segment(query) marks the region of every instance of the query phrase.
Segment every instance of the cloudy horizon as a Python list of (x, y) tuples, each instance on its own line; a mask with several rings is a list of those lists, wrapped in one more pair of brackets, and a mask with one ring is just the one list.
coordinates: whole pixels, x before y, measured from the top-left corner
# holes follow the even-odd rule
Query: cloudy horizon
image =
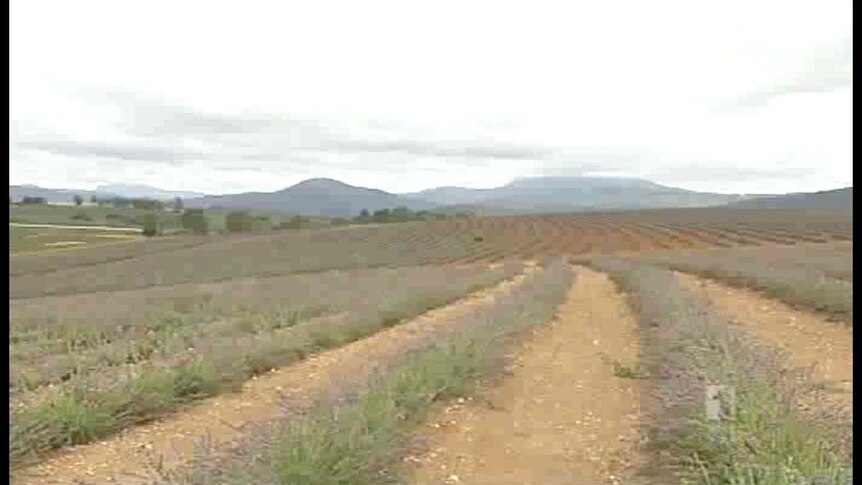
[(105, 184), (145, 184), (164, 189), (215, 194), (278, 190), (309, 178), (323, 177), (400, 194), (439, 186), (498, 187), (518, 177), (604, 174), (644, 178), (670, 186), (721, 193), (809, 192), (852, 186), (852, 1), (799, 4), (735, 1), (697, 5), (693, 2), (524, 3), (520, 10), (507, 4), (438, 2), (411, 9), (402, 2), (246, 2), (232, 6), (200, 2), (130, 4), (104, 1), (59, 2), (13, 0), (10, 5), (10, 183), (88, 190)]

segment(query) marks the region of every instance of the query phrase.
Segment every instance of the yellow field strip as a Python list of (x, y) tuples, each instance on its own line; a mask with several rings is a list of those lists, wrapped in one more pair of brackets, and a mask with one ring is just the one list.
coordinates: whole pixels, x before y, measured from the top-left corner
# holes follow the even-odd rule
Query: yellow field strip
[(10, 221), (9, 225), (12, 227), (33, 228), (44, 228), (67, 229), (99, 230), (102, 231), (111, 231), (128, 232), (141, 233), (142, 229), (138, 228), (128, 227), (104, 226), (84, 226), (64, 225), (42, 224), (14, 223)]

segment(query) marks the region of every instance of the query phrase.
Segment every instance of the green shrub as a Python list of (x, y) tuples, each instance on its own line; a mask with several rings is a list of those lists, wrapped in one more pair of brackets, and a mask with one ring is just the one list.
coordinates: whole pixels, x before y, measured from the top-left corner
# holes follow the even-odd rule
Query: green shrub
[(225, 217), (225, 227), (227, 231), (233, 233), (252, 232), (255, 224), (255, 218), (249, 213), (242, 211), (234, 211), (228, 213)]

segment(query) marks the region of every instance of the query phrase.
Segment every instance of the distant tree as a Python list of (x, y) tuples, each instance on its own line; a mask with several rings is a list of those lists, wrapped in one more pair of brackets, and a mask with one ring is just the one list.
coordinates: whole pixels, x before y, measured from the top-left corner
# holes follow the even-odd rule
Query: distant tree
[(389, 208), (385, 209), (381, 209), (374, 212), (371, 218), (372, 221), (381, 223), (385, 222), (389, 222), (391, 218), (391, 214)]
[(161, 201), (150, 199), (140, 198), (142, 199), (133, 199), (130, 201), (132, 206), (137, 209), (154, 210), (161, 210), (164, 206), (163, 202)]
[(360, 212), (359, 216), (361, 219), (365, 219), (369, 218), (370, 215), (368, 210), (366, 209), (362, 209)]
[(73, 197), (74, 204), (77, 206), (81, 206), (84, 200), (82, 196), (77, 194), (76, 193)]
[(181, 226), (185, 229), (190, 230), (195, 234), (201, 235), (208, 233), (208, 222), (203, 210), (204, 209), (189, 209), (184, 212), (181, 217)]
[(173, 204), (173, 209), (178, 212), (182, 211), (184, 207), (184, 202), (182, 198), (180, 197), (175, 197)]
[(157, 215), (154, 213), (148, 213), (144, 215), (143, 222), (143, 235), (149, 237), (155, 236), (159, 234), (159, 225)]
[(391, 219), (395, 221), (406, 221), (410, 219), (414, 215), (407, 207), (401, 206), (394, 208), (391, 212)]
[(133, 202), (129, 199), (118, 197), (107, 199), (106, 203), (118, 208), (129, 207)]
[(21, 201), (22, 204), (47, 204), (47, 199), (44, 197), (42, 197), (24, 196)]
[(90, 202), (95, 204), (98, 203), (98, 199), (96, 195), (94, 194), (90, 196)]
[(299, 229), (306, 228), (310, 226), (310, 219), (306, 217), (300, 216), (293, 216), (287, 223), (285, 227), (291, 229)]
[(242, 211), (234, 211), (228, 213), (225, 217), (225, 227), (227, 231), (232, 233), (251, 232), (254, 226), (254, 217), (249, 213)]

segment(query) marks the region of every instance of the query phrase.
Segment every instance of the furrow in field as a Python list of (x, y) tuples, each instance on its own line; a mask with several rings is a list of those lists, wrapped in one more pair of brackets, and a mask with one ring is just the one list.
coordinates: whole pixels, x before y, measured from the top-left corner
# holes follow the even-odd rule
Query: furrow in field
[(630, 364), (636, 363), (639, 355), (639, 332), (637, 320), (609, 278), (604, 274), (581, 268), (564, 304), (559, 308), (557, 316), (549, 326), (535, 330), (533, 336), (510, 356), (510, 374), (503, 381), (480, 390), (474, 397), (434, 411), (425, 435), (418, 438), (416, 447), (424, 451), (408, 456), (410, 484), (465, 484), (478, 485), (627, 483), (639, 464), (641, 381), (615, 376), (614, 359)]

